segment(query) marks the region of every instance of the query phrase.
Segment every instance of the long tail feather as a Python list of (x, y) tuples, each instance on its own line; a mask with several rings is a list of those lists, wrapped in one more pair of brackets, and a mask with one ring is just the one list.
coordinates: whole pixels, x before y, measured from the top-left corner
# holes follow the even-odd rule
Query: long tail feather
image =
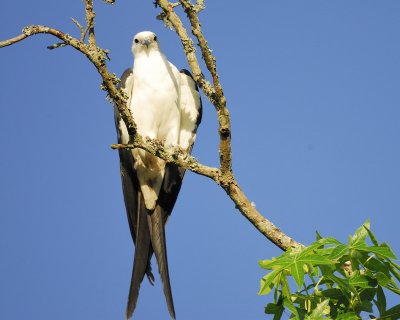
[(140, 285), (146, 272), (151, 284), (154, 279), (151, 272), (150, 259), (152, 254), (151, 249), (151, 244), (150, 233), (147, 221), (147, 211), (142, 200), (141, 194), (139, 192), (138, 209), (138, 218), (135, 239), (136, 237), (134, 260), (129, 293), (126, 314), (126, 319), (130, 319), (135, 309), (139, 293)]
[(156, 258), (160, 275), (163, 285), (164, 294), (166, 298), (168, 309), (172, 319), (176, 319), (171, 289), (168, 266), (167, 252), (166, 247), (164, 221), (163, 217), (163, 213), (160, 207), (156, 207), (156, 208), (152, 214), (148, 215), (148, 221), (151, 238), (152, 245)]

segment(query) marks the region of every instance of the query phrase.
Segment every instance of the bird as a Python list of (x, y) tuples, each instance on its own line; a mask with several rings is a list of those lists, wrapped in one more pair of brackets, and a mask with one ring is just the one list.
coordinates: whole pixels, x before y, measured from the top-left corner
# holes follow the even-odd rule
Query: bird
[[(135, 121), (140, 136), (162, 141), (165, 147), (178, 147), (188, 155), (190, 155), (202, 115), (202, 102), (198, 88), (190, 72), (186, 69), (178, 70), (161, 51), (157, 35), (150, 31), (142, 31), (135, 35), (132, 42), (133, 68), (127, 68), (121, 77), (120, 87), (127, 96), (127, 104)], [(137, 303), (141, 283), (146, 275), (151, 285), (155, 284), (151, 266), (151, 257), (155, 255), (169, 313), (172, 319), (176, 319), (169, 274), (166, 244), (165, 225), (172, 211), (182, 184), (185, 169), (165, 161), (141, 149), (119, 149), (120, 169), (124, 199), (130, 232), (135, 248), (132, 274), (126, 310), (126, 319), (131, 319)], [(127, 128), (117, 108), (113, 107), (118, 143), (125, 144), (130, 142)]]

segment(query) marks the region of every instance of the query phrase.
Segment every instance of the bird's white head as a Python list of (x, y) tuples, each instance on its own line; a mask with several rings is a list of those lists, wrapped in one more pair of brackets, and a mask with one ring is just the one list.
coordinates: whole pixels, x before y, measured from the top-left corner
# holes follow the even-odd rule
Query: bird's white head
[(154, 50), (159, 50), (159, 45), (156, 34), (150, 31), (143, 31), (136, 34), (133, 39), (132, 46), (132, 51), (134, 56), (136, 56), (141, 53), (148, 53)]

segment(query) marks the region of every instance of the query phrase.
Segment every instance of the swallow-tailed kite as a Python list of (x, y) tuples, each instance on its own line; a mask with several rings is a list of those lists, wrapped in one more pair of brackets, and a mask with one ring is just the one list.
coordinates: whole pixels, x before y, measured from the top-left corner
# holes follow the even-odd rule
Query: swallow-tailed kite
[[(133, 69), (128, 69), (122, 74), (121, 87), (128, 97), (128, 105), (136, 122), (138, 131), (142, 136), (163, 141), (165, 146), (178, 146), (190, 153), (196, 136), (196, 130), (201, 120), (202, 110), (201, 99), (196, 85), (190, 73), (186, 70), (179, 71), (173, 64), (169, 62), (161, 51), (157, 37), (153, 32), (145, 31), (135, 35), (132, 45), (132, 50), (134, 57)], [(158, 158), (141, 149), (125, 150), (120, 149), (119, 153), (120, 159), (120, 168), (125, 205), (131, 234), (135, 247), (133, 269), (126, 313), (126, 319), (130, 319), (136, 306), (140, 286), (145, 274), (152, 285), (154, 281), (150, 261), (153, 254), (155, 254), (166, 300), (171, 317), (175, 320), (175, 314), (169, 276), (165, 235), (165, 225), (177, 198), (182, 182), (185, 170)], [(129, 143), (129, 136), (124, 122), (115, 107), (115, 119), (118, 138), (118, 143)]]

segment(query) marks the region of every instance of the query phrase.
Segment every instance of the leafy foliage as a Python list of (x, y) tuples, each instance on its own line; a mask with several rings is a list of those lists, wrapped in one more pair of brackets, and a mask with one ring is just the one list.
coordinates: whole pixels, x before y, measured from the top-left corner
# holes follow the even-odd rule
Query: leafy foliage
[[(392, 260), (397, 258), (390, 248), (386, 243), (379, 244), (371, 230), (369, 221), (366, 221), (349, 239), (347, 245), (331, 237), (323, 238), (317, 233), (317, 240), (308, 247), (296, 248), (283, 254), (276, 259), (259, 261), (259, 266), (271, 271), (262, 278), (259, 294), (263, 295), (273, 293), (273, 302), (268, 304), (265, 308), (265, 313), (273, 315), (274, 320), (281, 319), (285, 309), (291, 314), (290, 319), (335, 319), (346, 320), (361, 319), (361, 315), (368, 313), (371, 319), (400, 319), (400, 304), (388, 309), (386, 303), (385, 291), (389, 290), (400, 296), (400, 289), (398, 285), (400, 278), (400, 266)], [(297, 291), (291, 292), (290, 285), (297, 285)], [(366, 243), (368, 238), (370, 241), (370, 245)], [(375, 316), (376, 311), (380, 316)]]

